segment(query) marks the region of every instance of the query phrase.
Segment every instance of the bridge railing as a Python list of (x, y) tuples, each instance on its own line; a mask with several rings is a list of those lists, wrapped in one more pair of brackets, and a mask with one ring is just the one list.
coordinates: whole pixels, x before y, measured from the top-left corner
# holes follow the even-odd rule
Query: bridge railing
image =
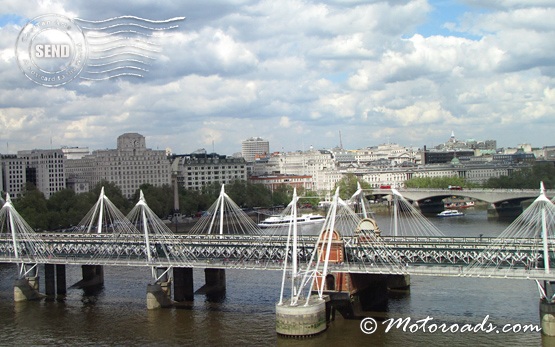
[[(513, 267), (534, 268), (542, 264), (542, 245), (538, 240), (529, 238), (500, 240), (496, 238), (462, 237), (384, 237), (379, 241), (386, 246), (379, 251), (371, 246), (373, 241), (355, 236), (343, 238), (343, 246), (346, 257), (345, 263), (355, 266), (368, 266), (372, 263), (368, 257), (381, 256), (385, 259), (392, 254), (403, 264), (430, 264), (455, 266), (464, 265), (474, 262), (481, 264), (492, 262), (501, 266), (507, 264)], [(215, 260), (220, 262), (228, 260), (227, 266), (235, 265), (241, 267), (243, 261), (259, 261), (263, 264), (274, 264), (285, 257), (286, 239), (282, 236), (208, 235), (190, 235), (184, 234), (170, 240), (154, 235), (151, 240), (151, 248), (156, 255), (158, 245), (163, 245), (170, 256), (167, 260), (155, 257), (155, 261), (176, 266), (188, 266), (192, 263)], [(148, 265), (143, 238), (141, 234), (125, 234), (126, 237), (114, 239), (107, 234), (84, 234), (44, 233), (40, 235), (45, 245), (52, 253), (52, 257), (47, 259), (35, 259), (34, 254), (24, 253), (16, 260), (9, 235), (0, 235), (0, 258), (9, 262), (50, 263), (123, 264)], [(312, 254), (317, 236), (303, 237), (299, 242), (301, 260), (308, 260)], [(501, 252), (485, 253), (493, 240), (501, 248)], [(549, 249), (555, 249), (555, 241), (549, 241)], [(551, 261), (555, 263), (554, 254), (550, 251)], [(184, 256), (185, 261), (181, 261), (177, 256)]]

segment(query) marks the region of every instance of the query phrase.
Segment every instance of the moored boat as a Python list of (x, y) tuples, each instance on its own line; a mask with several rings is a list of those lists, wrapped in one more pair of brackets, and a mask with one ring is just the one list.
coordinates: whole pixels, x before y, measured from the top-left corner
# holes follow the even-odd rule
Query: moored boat
[(447, 209), (460, 209), (473, 207), (475, 206), (475, 202), (473, 201), (462, 201), (458, 202), (455, 202), (445, 203), (444, 207)]

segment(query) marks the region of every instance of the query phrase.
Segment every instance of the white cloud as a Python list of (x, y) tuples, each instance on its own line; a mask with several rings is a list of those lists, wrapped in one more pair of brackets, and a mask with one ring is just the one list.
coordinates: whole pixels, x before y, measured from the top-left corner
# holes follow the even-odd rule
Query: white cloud
[(290, 118), (286, 116), (281, 116), (283, 117), (280, 117), (279, 125), (284, 128), (288, 128), (291, 127), (291, 122)]
[(422, 35), (417, 30), (434, 14), (427, 0), (385, 1), (359, 1), (249, 0), (202, 2), (138, 1), (129, 3), (104, 1), (27, 1), (8, 0), (3, 2), (3, 13), (26, 19), (51, 12), (95, 20), (121, 15), (132, 15), (152, 19), (166, 19), (178, 16), (188, 17), (172, 35), (160, 35), (162, 50), (144, 78), (126, 78), (101, 82), (74, 81), (61, 88), (44, 88), (29, 81), (19, 69), (14, 54), (14, 46), (20, 27), (0, 15), (0, 121), (3, 139), (14, 149), (49, 147), (49, 139), (58, 144), (87, 146), (94, 148), (113, 148), (118, 135), (131, 131), (145, 134), (148, 146), (171, 147), (178, 154), (214, 145), (217, 151), (227, 154), (240, 151), (240, 141), (253, 135), (267, 138), (276, 150), (294, 150), (312, 145), (317, 148), (338, 146), (338, 130), (342, 131), (345, 146), (364, 147), (388, 140), (420, 146), (444, 141), (454, 128), (461, 137), (498, 140), (499, 145), (507, 146), (534, 139), (534, 146), (553, 145), (549, 128), (554, 126), (555, 84), (555, 5), (551, 0), (511, 1), (466, 1), (469, 13), (461, 13), (450, 27), (453, 35), (445, 36), (440, 17), (437, 35)]

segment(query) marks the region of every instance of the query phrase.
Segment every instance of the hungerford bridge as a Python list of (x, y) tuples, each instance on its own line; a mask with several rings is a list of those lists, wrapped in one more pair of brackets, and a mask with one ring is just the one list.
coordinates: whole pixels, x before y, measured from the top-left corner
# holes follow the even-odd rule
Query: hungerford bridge
[[(0, 212), (0, 263), (17, 263), (18, 273), (14, 288), (14, 300), (19, 301), (45, 297), (39, 292), (38, 265), (44, 266), (45, 295), (66, 294), (65, 265), (81, 265), (83, 278), (75, 285), (82, 287), (103, 284), (103, 266), (148, 267), (153, 281), (147, 285), (147, 308), (169, 307), (174, 302), (193, 300), (192, 268), (204, 268), (206, 284), (197, 292), (209, 294), (225, 291), (225, 269), (283, 270), (283, 281), (278, 307), (308, 306), (314, 299), (322, 301), (326, 295), (338, 298), (338, 293), (347, 293), (347, 297), (363, 293), (365, 288), (380, 281), (389, 286), (408, 287), (411, 275), (525, 279), (535, 280), (538, 286), (543, 334), (555, 335), (555, 240), (555, 204), (547, 197), (542, 183), (539, 194), (531, 205), (497, 237), (446, 237), (395, 189), (390, 189), (394, 199), (391, 230), (381, 230), (373, 219), (367, 217), (369, 210), (363, 191), (359, 189), (348, 201), (341, 200), (337, 191), (319, 232), (306, 235), (297, 224), (297, 195), (281, 214), (292, 222), (278, 228), (261, 230), (229, 197), (222, 188), (219, 198), (187, 234), (174, 234), (150, 209), (141, 192), (140, 200), (128, 215), (124, 216), (112, 203), (102, 190), (96, 203), (80, 223), (69, 232), (35, 232), (18, 213), (8, 194)], [(285, 334), (312, 334), (306, 331), (296, 332), (280, 331)], [(283, 316), (277, 325), (285, 325)], [(290, 299), (285, 298), (290, 289)]]

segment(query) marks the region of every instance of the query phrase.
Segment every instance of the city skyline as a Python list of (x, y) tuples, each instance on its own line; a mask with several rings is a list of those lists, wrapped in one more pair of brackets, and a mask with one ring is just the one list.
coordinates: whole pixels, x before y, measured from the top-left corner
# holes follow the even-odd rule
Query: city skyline
[[(130, 132), (144, 133), (151, 149), (172, 148), (173, 153), (190, 153), (203, 147), (212, 152), (232, 154), (241, 150), (241, 141), (256, 135), (270, 141), (270, 151), (292, 151), (313, 148), (334, 148), (342, 142), (344, 148), (356, 149), (389, 142), (420, 148), (445, 142), (453, 130), (458, 139), (497, 140), (498, 147), (513, 147), (526, 142), (536, 147), (553, 145), (550, 131), (555, 125), (555, 52), (553, 44), (555, 4), (546, 0), (511, 2), (463, 0), (351, 1), (262, 1), (168, 2), (121, 3), (76, 1), (22, 2), (8, 0), (0, 11), (0, 116), (2, 153), (34, 148), (88, 147), (92, 150), (114, 148), (117, 135)], [(93, 21), (122, 16), (133, 16), (154, 20), (187, 17), (173, 33), (160, 36), (160, 52), (143, 77), (123, 77), (101, 81), (74, 80), (60, 87), (45, 87), (32, 82), (20, 70), (15, 54), (15, 45), (19, 33), (30, 19), (50, 13)]]
[[(355, 151), (376, 148), (383, 146), (394, 146), (421, 151), (425, 150), (436, 150), (436, 146), (440, 150), (453, 150), (448, 146), (454, 140), (464, 146), (460, 148), (466, 148), (468, 140), (477, 143), (485, 143), (489, 141), (497, 141), (494, 139), (476, 139), (472, 138), (466, 139), (461, 139), (454, 137), (452, 132), (451, 136), (441, 143), (430, 145), (426, 144), (420, 147), (414, 146), (407, 146), (393, 142), (388, 142), (369, 144), (365, 147), (355, 148), (339, 147), (339, 144), (333, 147), (321, 147), (313, 145), (304, 148), (300, 148), (284, 151), (272, 147), (272, 143), (269, 143), (269, 152), (263, 152), (271, 156), (273, 153), (302, 152), (313, 150), (317, 150), (332, 151), (338, 149), (349, 151)], [(117, 137), (112, 146), (103, 148), (92, 148), (86, 145), (80, 146), (68, 146), (64, 145), (56, 147), (52, 146), (46, 146), (34, 148), (23, 148), (16, 151), (0, 151), (1, 155), (14, 155), (20, 152), (24, 152), (38, 150), (51, 150), (62, 149), (66, 150), (71, 149), (81, 151), (78, 153), (83, 154), (85, 149), (90, 154), (94, 152), (118, 148)], [(156, 150), (164, 150), (170, 155), (188, 155), (201, 153), (231, 156), (241, 155), (244, 149), (240, 149), (236, 151), (224, 152), (212, 151), (212, 148), (197, 147), (194, 151), (178, 153), (173, 150), (171, 144), (163, 148), (155, 148), (148, 144), (145, 148)], [(503, 147), (497, 147), (497, 149), (517, 149), (521, 148), (534, 149), (541, 149), (545, 147), (553, 147), (553, 145), (538, 147), (528, 143), (521, 143)], [(123, 134), (119, 134), (118, 137), (131, 134), (136, 134), (144, 137), (148, 143), (150, 136), (136, 132), (130, 132)], [(265, 142), (269, 142), (267, 140), (257, 136), (242, 140), (242, 143), (255, 139)]]

